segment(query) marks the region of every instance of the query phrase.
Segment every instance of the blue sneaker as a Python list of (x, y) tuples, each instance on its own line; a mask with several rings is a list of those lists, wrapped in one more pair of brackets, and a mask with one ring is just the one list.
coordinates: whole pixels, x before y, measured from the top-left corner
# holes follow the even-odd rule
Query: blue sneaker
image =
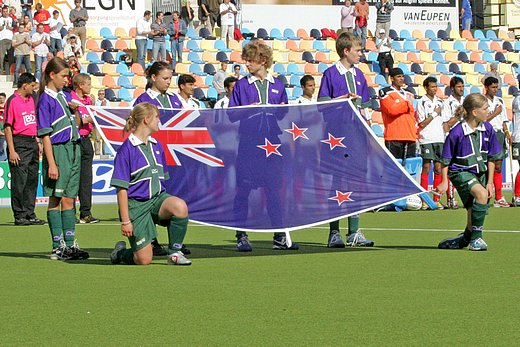
[(120, 252), (125, 249), (126, 249), (126, 245), (125, 241), (120, 241), (115, 244), (115, 248), (114, 249), (111, 253), (110, 257), (112, 265), (113, 264), (119, 264), (121, 261)]
[(298, 250), (299, 248), (299, 244), (293, 242), (290, 247), (288, 246), (286, 237), (284, 236), (278, 236), (274, 238), (273, 239), (273, 247), (272, 245), (273, 250)]
[(467, 241), (464, 237), (464, 233), (462, 233), (454, 237), (445, 239), (440, 242), (439, 241), (438, 248), (441, 249), (461, 249), (468, 246), (469, 245), (469, 241)]
[(329, 235), (327, 247), (330, 248), (343, 248), (346, 246), (345, 245), (342, 239), (340, 232), (336, 230), (334, 230), (329, 233)]
[(236, 246), (238, 251), (241, 252), (248, 252), (252, 251), (252, 247), (247, 235), (240, 236), (242, 237), (237, 238), (237, 242)]
[(485, 241), (481, 238), (478, 238), (470, 241), (469, 250), (474, 251), (486, 251), (487, 249), (487, 245)]
[(367, 240), (362, 232), (358, 229), (359, 230), (355, 233), (351, 234), (347, 236), (347, 241), (346, 245), (352, 247), (360, 246), (365, 247), (371, 247), (374, 245), (374, 241), (370, 240)]

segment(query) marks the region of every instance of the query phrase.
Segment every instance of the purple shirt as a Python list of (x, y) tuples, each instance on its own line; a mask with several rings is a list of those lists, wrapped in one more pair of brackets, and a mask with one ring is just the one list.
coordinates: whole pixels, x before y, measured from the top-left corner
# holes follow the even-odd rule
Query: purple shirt
[(79, 134), (74, 114), (71, 113), (69, 107), (65, 107), (58, 99), (58, 95), (62, 96), (65, 103), (71, 100), (70, 94), (61, 92), (57, 93), (48, 88), (46, 88), (44, 93), (41, 94), (39, 98), (37, 109), (38, 137), (42, 137), (50, 134), (51, 144), (57, 144), (66, 143), (70, 141), (75, 141), (79, 139)]
[(449, 171), (464, 171), (479, 174), (487, 171), (487, 164), (488, 160), (494, 160), (494, 157), (502, 151), (493, 128), (487, 121), (482, 123), (473, 131), (464, 120), (451, 129), (445, 141), (442, 154), (442, 163), (449, 166)]
[[(361, 70), (353, 66), (349, 71), (338, 61), (337, 63), (327, 69), (322, 76), (321, 83), (318, 96), (318, 100), (325, 98), (335, 99), (351, 92), (360, 96), (362, 101), (354, 103), (356, 106), (364, 108), (369, 106), (370, 100), (370, 96), (366, 80)], [(355, 84), (355, 90), (350, 91), (347, 82), (347, 77), (346, 75), (347, 71), (353, 72)]]
[[(247, 78), (243, 78), (236, 82), (230, 97), (229, 107), (241, 106), (245, 106), (261, 102), (260, 93), (255, 83), (258, 79), (252, 75), (248, 75)], [(267, 100), (266, 104), (288, 104), (288, 99), (285, 88), (282, 82), (278, 79), (269, 74), (265, 77), (268, 83), (267, 96)]]
[(178, 98), (177, 95), (166, 93), (168, 97), (169, 106), (163, 106), (159, 100), (158, 97), (160, 94), (151, 89), (148, 89), (135, 100), (134, 105), (145, 102), (148, 102), (161, 108), (168, 108), (181, 109), (183, 108), (182, 103)]
[(165, 189), (164, 180), (169, 178), (169, 173), (165, 171), (166, 163), (164, 152), (162, 146), (156, 139), (149, 137), (147, 145), (131, 133), (118, 150), (114, 160), (114, 168), (110, 185), (121, 188), (128, 189), (128, 199), (143, 201), (148, 200), (164, 191)]

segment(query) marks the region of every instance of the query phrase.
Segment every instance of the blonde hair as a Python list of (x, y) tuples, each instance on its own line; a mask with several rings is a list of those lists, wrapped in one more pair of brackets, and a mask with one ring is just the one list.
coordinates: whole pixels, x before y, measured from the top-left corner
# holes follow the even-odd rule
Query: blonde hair
[(340, 58), (343, 58), (345, 55), (344, 50), (346, 49), (350, 51), (351, 48), (356, 45), (357, 46), (361, 46), (361, 42), (358, 36), (355, 36), (354, 34), (347, 32), (345, 32), (340, 35), (336, 41), (336, 51)]
[(265, 65), (266, 69), (270, 67), (273, 63), (273, 54), (271, 48), (258, 40), (254, 40), (249, 43), (243, 47), (242, 56), (242, 60), (248, 60), (260, 63), (265, 59)]
[(139, 104), (134, 107), (131, 113), (127, 119), (126, 125), (123, 130), (125, 132), (130, 132), (136, 129), (144, 120), (153, 116), (159, 115), (159, 109), (154, 105), (148, 102), (144, 102)]
[(76, 89), (83, 83), (88, 82), (86, 81), (91, 81), (91, 76), (87, 74), (83, 73), (79, 73), (74, 76), (72, 80), (73, 82), (73, 88)]
[(465, 97), (462, 106), (463, 109), (462, 116), (465, 119), (467, 119), (473, 110), (476, 109), (483, 107), (484, 105), (488, 103), (487, 98), (483, 95), (479, 93), (472, 93)]

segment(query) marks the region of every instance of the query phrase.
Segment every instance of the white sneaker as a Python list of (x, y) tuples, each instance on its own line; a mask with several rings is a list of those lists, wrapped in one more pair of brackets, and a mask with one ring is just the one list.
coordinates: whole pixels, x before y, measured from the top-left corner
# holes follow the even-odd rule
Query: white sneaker
[(470, 241), (469, 250), (474, 251), (486, 251), (487, 249), (487, 245), (485, 241), (481, 238), (478, 238)]
[(359, 230), (355, 233), (347, 236), (347, 240), (346, 245), (352, 247), (358, 246), (371, 247), (374, 245), (374, 241), (370, 240), (367, 240), (362, 232), (358, 229)]
[(497, 208), (504, 207), (510, 207), (510, 204), (506, 201), (504, 197), (500, 198), (502, 199), (496, 200), (494, 201), (493, 206)]
[(175, 265), (190, 265), (193, 263), (188, 259), (187, 259), (181, 251), (178, 251), (174, 253), (168, 255), (168, 264)]

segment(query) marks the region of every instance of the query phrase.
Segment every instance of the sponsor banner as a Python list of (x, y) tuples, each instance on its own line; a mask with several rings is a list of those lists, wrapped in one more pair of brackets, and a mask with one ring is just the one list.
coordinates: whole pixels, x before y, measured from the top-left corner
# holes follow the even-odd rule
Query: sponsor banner
[(509, 28), (520, 28), (520, 1), (516, 0), (515, 0), (513, 4), (506, 4), (506, 22)]
[[(319, 29), (324, 28), (339, 29), (341, 17), (340, 12), (341, 6), (299, 5), (271, 5), (243, 4), (242, 19), (243, 26), (255, 33), (260, 27), (269, 30), (276, 28), (282, 30), (286, 28), (298, 29), (303, 28), (308, 32), (314, 28)], [(402, 0), (400, 4), (396, 3), (392, 13), (391, 28), (399, 32), (403, 29), (407, 29), (410, 33), (416, 29), (425, 32), (428, 28), (434, 31), (459, 29), (459, 15), (458, 6), (454, 0)], [(374, 33), (376, 25), (376, 7), (371, 4), (369, 14), (368, 29)], [(273, 18), (283, 18), (283, 20), (273, 20)]]
[[(131, 27), (135, 27), (137, 19), (141, 17), (145, 10), (145, 1), (141, 0), (83, 0), (81, 6), (88, 10), (89, 19), (87, 22), (87, 27), (100, 28), (107, 27), (114, 31), (115, 28), (120, 27), (124, 28), (128, 31)], [(42, 3), (44, 8), (51, 13), (55, 10), (60, 11), (60, 18), (65, 24), (66, 27), (71, 26), (69, 19), (69, 13), (74, 7), (74, 1), (52, 0), (38, 0), (34, 3)]]

